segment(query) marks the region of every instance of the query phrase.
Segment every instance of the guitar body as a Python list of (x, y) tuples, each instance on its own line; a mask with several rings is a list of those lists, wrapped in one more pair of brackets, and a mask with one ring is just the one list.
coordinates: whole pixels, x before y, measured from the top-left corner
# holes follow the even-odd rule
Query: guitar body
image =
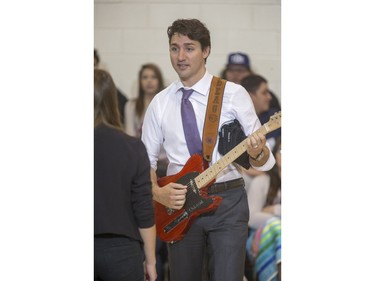
[[(199, 190), (194, 183), (194, 178), (204, 171), (207, 167), (204, 160), (199, 154), (194, 154), (187, 162), (181, 171), (177, 174), (164, 177), (158, 180), (158, 184), (161, 188), (171, 182), (180, 183), (187, 186), (186, 201), (182, 209), (176, 210), (167, 207), (155, 201), (154, 202), (155, 220), (157, 233), (160, 239), (166, 242), (175, 242), (182, 239), (195, 219), (201, 214), (213, 211), (218, 207), (222, 200), (222, 198), (218, 196), (207, 196), (207, 192), (204, 190)], [(212, 185), (213, 181), (206, 186)]]

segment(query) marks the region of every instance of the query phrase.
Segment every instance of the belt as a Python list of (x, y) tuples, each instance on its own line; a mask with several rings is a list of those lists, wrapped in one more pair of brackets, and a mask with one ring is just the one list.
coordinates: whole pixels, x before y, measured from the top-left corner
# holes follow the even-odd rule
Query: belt
[(216, 183), (212, 185), (208, 188), (208, 195), (219, 193), (224, 191), (244, 186), (244, 182), (243, 178), (240, 178), (236, 179), (224, 182)]

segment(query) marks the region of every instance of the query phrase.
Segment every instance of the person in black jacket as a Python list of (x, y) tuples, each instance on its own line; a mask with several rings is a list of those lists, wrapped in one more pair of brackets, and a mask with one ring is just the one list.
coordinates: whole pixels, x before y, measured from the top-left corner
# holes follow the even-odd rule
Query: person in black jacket
[[(112, 281), (116, 280), (143, 281), (146, 274), (146, 280), (156, 280), (155, 241), (156, 237), (150, 178), (150, 165), (145, 147), (140, 140), (125, 134), (122, 128), (117, 103), (116, 88), (109, 73), (103, 70), (95, 69), (94, 74), (94, 264), (95, 280)], [(145, 267), (142, 265), (145, 260)]]

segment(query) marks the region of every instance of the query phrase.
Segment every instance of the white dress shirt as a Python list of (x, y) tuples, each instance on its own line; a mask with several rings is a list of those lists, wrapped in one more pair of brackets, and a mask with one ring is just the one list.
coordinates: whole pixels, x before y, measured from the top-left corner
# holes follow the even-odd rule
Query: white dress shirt
[[(183, 130), (180, 110), (182, 94), (181, 88), (184, 87), (180, 80), (176, 80), (165, 89), (156, 95), (151, 102), (145, 114), (142, 131), (142, 138), (147, 150), (152, 168), (156, 170), (157, 161), (162, 145), (166, 152), (169, 163), (167, 171), (167, 175), (172, 175), (178, 173), (183, 167), (190, 157)], [(240, 122), (247, 136), (258, 129), (261, 125), (255, 111), (251, 98), (246, 90), (242, 86), (228, 81), (225, 86), (219, 128), (226, 122), (236, 119)], [(194, 91), (189, 99), (195, 111), (199, 133), (202, 140), (203, 129), (211, 82), (213, 76), (206, 71), (205, 75), (196, 84), (191, 87)], [(241, 174), (232, 163), (216, 176), (216, 182), (222, 182), (241, 177)], [(275, 160), (271, 152), (269, 159), (263, 166), (254, 168), (261, 171), (269, 170), (275, 164)], [(218, 139), (212, 154), (212, 161), (210, 165), (218, 161), (222, 156), (218, 151)]]

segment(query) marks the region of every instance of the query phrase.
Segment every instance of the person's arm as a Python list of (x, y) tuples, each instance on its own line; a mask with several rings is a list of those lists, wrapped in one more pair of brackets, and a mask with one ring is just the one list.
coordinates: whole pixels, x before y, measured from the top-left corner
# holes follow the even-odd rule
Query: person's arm
[(169, 208), (176, 209), (181, 209), (185, 202), (185, 195), (187, 191), (186, 186), (176, 183), (168, 183), (167, 185), (160, 187), (157, 182), (157, 173), (156, 175), (157, 164), (164, 138), (161, 127), (160, 106), (158, 99), (158, 95), (154, 97), (146, 111), (143, 124), (142, 133), (142, 140), (145, 145), (146, 146), (151, 167), (150, 173), (152, 185), (152, 190), (153, 200)]
[(252, 180), (247, 192), (249, 208), (250, 212), (249, 227), (256, 229), (270, 218), (274, 216), (268, 212), (264, 212), (264, 206), (266, 202), (269, 188), (270, 180), (269, 176), (266, 174), (255, 177), (253, 180)]
[(141, 236), (144, 243), (145, 265), (145, 270), (146, 280), (154, 281), (157, 277), (156, 266), (156, 230), (155, 225), (149, 228), (139, 228), (139, 231)]
[(151, 173), (150, 171), (152, 186), (153, 201), (154, 200), (170, 208), (175, 209), (181, 209), (186, 201), (186, 197), (187, 187), (181, 184), (175, 183), (169, 183), (161, 188), (157, 182), (157, 176), (155, 170), (151, 168)]
[(137, 159), (130, 159), (136, 166), (136, 173), (132, 177), (133, 179), (131, 189), (131, 203), (134, 216), (136, 223), (137, 223), (140, 235), (144, 243), (145, 263), (145, 273), (149, 276), (147, 280), (156, 280), (156, 237), (155, 216), (152, 199), (151, 183), (149, 171), (150, 169), (150, 165), (146, 149), (141, 140), (135, 139), (135, 143), (129, 148), (137, 152), (130, 155), (137, 155)]

